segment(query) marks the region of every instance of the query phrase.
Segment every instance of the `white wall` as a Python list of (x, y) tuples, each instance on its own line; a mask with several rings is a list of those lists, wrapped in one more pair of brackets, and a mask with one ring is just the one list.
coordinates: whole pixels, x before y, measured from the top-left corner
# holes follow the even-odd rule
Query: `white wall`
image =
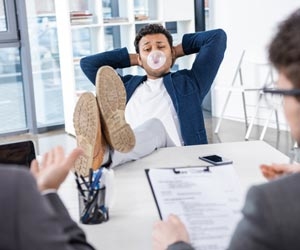
[[(227, 48), (224, 60), (217, 76), (215, 83), (215, 88), (212, 92), (212, 111), (214, 116), (220, 116), (221, 110), (225, 103), (226, 91), (220, 90), (223, 86), (230, 85), (233, 77), (234, 71), (241, 53), (244, 48), (246, 51), (244, 69), (243, 73), (244, 81), (247, 86), (258, 86), (264, 83), (267, 70), (267, 47), (274, 33), (279, 22), (284, 19), (294, 10), (300, 7), (300, 0), (210, 0), (210, 26), (213, 28), (222, 28), (226, 31), (228, 38)], [(241, 97), (241, 93), (234, 93), (231, 98), (225, 113), (226, 118), (237, 120), (243, 120), (243, 113)], [(248, 115), (253, 115), (255, 105), (257, 98), (257, 94), (247, 94), (246, 98)], [(263, 123), (265, 116), (263, 109), (259, 114), (260, 119), (255, 123)], [(286, 129), (284, 116), (281, 114), (280, 120), (282, 129)], [(240, 82), (236, 82), (237, 87)]]

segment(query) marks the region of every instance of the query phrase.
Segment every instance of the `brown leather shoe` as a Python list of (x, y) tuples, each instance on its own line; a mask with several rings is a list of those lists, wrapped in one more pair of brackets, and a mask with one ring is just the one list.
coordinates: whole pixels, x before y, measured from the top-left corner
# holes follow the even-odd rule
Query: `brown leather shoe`
[(107, 143), (115, 150), (126, 153), (130, 151), (134, 147), (135, 143), (135, 137), (130, 125), (126, 123), (125, 117), (126, 95), (125, 89), (122, 81), (114, 69), (108, 66), (102, 66), (98, 71), (96, 77), (96, 98), (99, 106), (102, 129), (106, 139)]
[(97, 170), (101, 166), (106, 148), (106, 144), (105, 140), (102, 135), (101, 130), (100, 120), (98, 107), (96, 99), (93, 93), (87, 92), (81, 95), (78, 100), (74, 111), (73, 120), (76, 135), (77, 145), (83, 149), (84, 153), (83, 155), (79, 157), (75, 163), (74, 170), (79, 174), (83, 176), (89, 176), (89, 169)]

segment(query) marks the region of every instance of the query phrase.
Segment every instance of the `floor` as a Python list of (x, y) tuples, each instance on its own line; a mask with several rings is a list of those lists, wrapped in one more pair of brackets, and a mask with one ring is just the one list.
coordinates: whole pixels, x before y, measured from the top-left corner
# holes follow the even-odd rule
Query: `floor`
[[(214, 131), (218, 121), (218, 118), (214, 117), (207, 113), (205, 113), (205, 117), (207, 134), (209, 143), (215, 143), (228, 142), (241, 141), (245, 140), (245, 136), (247, 128), (246, 129), (245, 123), (236, 121), (229, 120), (223, 119), (218, 134), (215, 134)], [(283, 153), (289, 156), (292, 148), (294, 147), (295, 142), (291, 137), (290, 132), (286, 131), (276, 131), (278, 129), (268, 128), (264, 137), (264, 141), (266, 142)], [(262, 126), (255, 126), (254, 124), (249, 140), (259, 140), (260, 135), (262, 131)]]
[[(34, 141), (35, 143), (37, 154), (42, 154), (44, 153), (54, 146), (59, 144), (63, 146), (68, 153), (77, 144), (74, 136), (65, 133), (64, 129), (36, 135), (26, 134), (16, 136), (4, 137), (1, 138), (1, 143), (19, 140), (30, 139)], [(209, 143), (217, 143), (226, 142), (243, 141), (246, 133), (246, 128), (244, 123), (225, 119), (223, 120), (219, 130), (219, 134), (215, 134), (214, 131), (218, 120), (216, 117), (212, 117), (209, 113), (205, 112), (205, 121), (208, 139)], [(268, 128), (264, 140), (269, 144), (285, 154), (289, 155), (290, 151), (294, 144), (294, 142), (291, 138), (290, 133), (286, 131), (280, 131), (278, 133), (276, 129)], [(258, 140), (262, 127), (258, 126), (254, 126), (249, 140)]]

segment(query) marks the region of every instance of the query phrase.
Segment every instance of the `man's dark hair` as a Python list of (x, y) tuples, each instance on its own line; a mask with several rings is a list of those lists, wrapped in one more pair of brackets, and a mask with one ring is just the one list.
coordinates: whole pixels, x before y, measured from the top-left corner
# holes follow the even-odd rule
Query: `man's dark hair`
[(284, 21), (280, 24), (278, 32), (275, 36), (270, 45), (269, 50), (269, 58), (271, 62), (275, 67), (279, 71), (283, 72), (290, 81), (291, 81), (295, 88), (300, 88), (300, 8), (294, 12)]
[(172, 48), (173, 40), (173, 39), (170, 33), (160, 24), (149, 24), (140, 29), (140, 30), (136, 36), (134, 43), (136, 53), (139, 53), (139, 43), (142, 37), (143, 37), (149, 34), (160, 34), (158, 33), (165, 35), (171, 48)]

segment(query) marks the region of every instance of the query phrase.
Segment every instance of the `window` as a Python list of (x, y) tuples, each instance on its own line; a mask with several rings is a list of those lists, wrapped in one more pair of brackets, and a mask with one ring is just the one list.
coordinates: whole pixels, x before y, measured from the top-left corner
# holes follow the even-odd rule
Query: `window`
[(62, 85), (61, 81), (55, 9), (54, 0), (47, 0), (43, 1), (37, 0), (0, 0), (0, 134), (15, 134), (27, 132), (37, 133), (64, 125), (64, 117), (62, 95)]
[(0, 43), (7, 42), (16, 42), (18, 39), (17, 25), (16, 23), (15, 6), (14, 1), (10, 0), (0, 0)]
[(62, 86), (60, 70), (59, 51), (58, 47), (57, 28), (55, 5), (53, 0), (26, 0), (27, 25), (29, 32), (30, 53), (31, 57), (32, 78), (34, 90), (35, 109), (37, 126), (39, 131), (42, 131), (52, 126), (56, 126), (64, 124), (64, 116), (62, 94)]
[(20, 63), (20, 57), (19, 48), (13, 47), (6, 48), (0, 48), (0, 133), (8, 133), (12, 132), (26, 129), (26, 119), (24, 102), (23, 87), (22, 77)]
[(20, 45), (16, 20), (16, 11), (14, 1), (10, 0), (0, 0), (0, 134), (23, 130), (27, 129), (23, 85), (20, 52)]

